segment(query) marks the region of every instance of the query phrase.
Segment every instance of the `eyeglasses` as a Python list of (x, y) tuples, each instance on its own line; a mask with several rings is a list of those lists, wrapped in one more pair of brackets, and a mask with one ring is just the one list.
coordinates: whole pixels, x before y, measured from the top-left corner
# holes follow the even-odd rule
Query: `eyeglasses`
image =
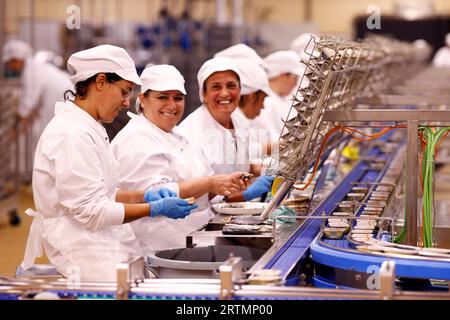
[(116, 85), (121, 89), (121, 93), (124, 100), (129, 100), (131, 98), (133, 90), (131, 89), (132, 90), (123, 87), (116, 82), (114, 81), (112, 81), (110, 82)]

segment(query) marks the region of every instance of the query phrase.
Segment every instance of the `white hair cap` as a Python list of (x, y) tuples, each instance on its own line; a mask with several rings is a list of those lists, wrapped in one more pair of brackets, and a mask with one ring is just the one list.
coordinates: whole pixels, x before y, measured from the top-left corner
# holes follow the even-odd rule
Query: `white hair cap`
[(445, 38), (445, 42), (447, 46), (450, 46), (450, 33), (447, 33)]
[(6, 42), (3, 48), (3, 53), (2, 62), (5, 63), (11, 60), (12, 59), (25, 60), (32, 55), (32, 50), (30, 46), (25, 42), (20, 40), (13, 39)]
[(244, 95), (256, 92), (260, 90), (269, 95), (269, 85), (267, 75), (263, 68), (254, 61), (246, 58), (242, 58), (238, 59), (233, 60), (236, 64), (240, 72), (241, 88), (241, 95)]
[[(149, 64), (145, 68), (140, 77), (142, 84), (140, 92), (144, 94), (147, 90), (160, 91), (179, 90), (182, 94), (186, 95), (186, 91), (184, 85), (185, 81), (182, 75), (174, 66), (165, 64), (157, 65), (153, 65)], [(139, 97), (138, 97), (135, 105), (137, 113), (141, 111)]]
[(129, 55), (123, 48), (111, 45), (101, 45), (89, 49), (77, 52), (71, 55), (68, 60), (67, 65), (68, 70), (71, 75), (71, 81), (75, 84), (85, 80), (99, 73), (115, 73), (123, 79), (134, 83), (137, 85), (142, 85), (136, 70), (134, 62)]
[(199, 96), (202, 103), (204, 102), (203, 91), (204, 83), (213, 73), (218, 72), (227, 71), (231, 71), (235, 72), (238, 77), (239, 81), (241, 77), (239, 70), (235, 63), (228, 57), (217, 57), (208, 60), (202, 65), (198, 72), (197, 77), (199, 88)]
[(159, 65), (152, 65), (145, 68), (140, 77), (142, 84), (141, 89), (141, 93), (145, 93), (147, 90), (162, 91), (177, 90), (181, 92), (182, 94), (186, 94), (185, 86), (184, 85), (185, 81), (182, 75), (174, 66), (165, 64)]
[(263, 66), (267, 73), (268, 78), (271, 79), (285, 73), (290, 73), (294, 74), (298, 76), (302, 76), (306, 68), (304, 64), (299, 61), (300, 59), (297, 53), (291, 50), (284, 50), (282, 51), (278, 51), (271, 54), (264, 58)]
[(240, 43), (229, 47), (221, 51), (217, 52), (214, 56), (215, 57), (228, 57), (233, 59), (234, 58), (246, 58), (250, 59), (254, 61), (258, 64), (261, 65), (263, 61), (261, 57), (259, 56), (255, 50), (248, 46), (244, 44)]
[[(294, 51), (299, 55), (302, 56), (305, 54), (304, 52), (310, 41), (312, 42), (311, 37), (314, 34), (308, 33), (304, 33), (299, 36), (292, 41), (290, 45), (290, 49)], [(312, 43), (310, 45), (311, 49), (312, 47)]]

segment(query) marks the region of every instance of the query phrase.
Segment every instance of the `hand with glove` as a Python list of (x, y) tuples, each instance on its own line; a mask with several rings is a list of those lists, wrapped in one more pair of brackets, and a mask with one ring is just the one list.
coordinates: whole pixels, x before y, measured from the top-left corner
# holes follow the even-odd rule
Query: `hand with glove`
[(177, 195), (176, 193), (169, 189), (165, 188), (161, 188), (157, 190), (153, 190), (149, 188), (145, 191), (144, 196), (144, 201), (148, 203), (165, 198), (170, 197), (176, 197)]
[(150, 202), (150, 217), (154, 217), (162, 215), (173, 219), (183, 218), (190, 214), (190, 211), (199, 207), (195, 204), (190, 206), (186, 200), (175, 197), (168, 197), (162, 199)]
[(270, 176), (260, 176), (260, 177), (256, 179), (256, 181), (249, 186), (246, 191), (242, 192), (242, 194), (243, 198), (247, 201), (249, 201), (266, 193), (271, 191), (272, 184), (274, 180), (274, 177)]

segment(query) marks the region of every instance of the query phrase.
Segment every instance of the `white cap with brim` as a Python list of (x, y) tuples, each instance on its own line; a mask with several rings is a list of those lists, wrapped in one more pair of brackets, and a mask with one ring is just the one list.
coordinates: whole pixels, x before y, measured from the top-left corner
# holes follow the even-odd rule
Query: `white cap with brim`
[(6, 42), (3, 48), (2, 62), (5, 63), (13, 59), (24, 60), (32, 56), (32, 50), (31, 48), (26, 42), (14, 39), (13, 39)]
[(217, 57), (206, 61), (201, 67), (198, 72), (197, 77), (199, 88), (199, 96), (202, 103), (204, 102), (203, 91), (204, 83), (213, 73), (218, 72), (227, 71), (231, 71), (235, 72), (238, 77), (239, 81), (241, 77), (239, 70), (235, 63), (228, 57)]
[(240, 72), (241, 80), (241, 95), (245, 95), (256, 92), (260, 90), (269, 95), (270, 91), (269, 86), (267, 75), (263, 68), (256, 63), (252, 60), (246, 59), (234, 59), (233, 62), (235, 62)]
[(186, 93), (185, 87), (184, 85), (185, 81), (182, 75), (174, 66), (165, 64), (159, 65), (153, 65), (145, 68), (140, 77), (142, 83), (141, 88), (141, 93), (144, 93), (148, 90), (160, 91), (177, 90), (185, 95)]
[(141, 81), (136, 71), (136, 68), (134, 62), (129, 55), (123, 48), (111, 45), (101, 45), (89, 49), (77, 52), (71, 55), (67, 63), (68, 70), (71, 75), (71, 80), (73, 84), (86, 80), (99, 73), (115, 73), (123, 79), (134, 83), (137, 85), (141, 85)]
[(281, 50), (273, 53), (267, 56), (264, 60), (263, 66), (267, 73), (268, 78), (272, 79), (280, 75), (285, 73), (289, 73), (294, 74), (298, 76), (302, 76), (305, 70), (305, 65), (299, 61), (299, 57), (295, 51), (289, 50)]
[[(185, 85), (184, 87), (185, 81), (182, 75), (174, 66), (165, 64), (160, 65), (151, 65), (145, 68), (140, 77), (142, 83), (140, 92), (144, 94), (147, 90), (158, 91), (162, 91), (177, 90), (186, 95)], [(140, 113), (140, 102), (138, 97), (136, 104), (136, 111)]]
[(221, 51), (217, 52), (214, 56), (215, 57), (219, 57), (240, 58), (246, 58), (250, 59), (254, 61), (258, 64), (261, 65), (263, 61), (261, 57), (259, 56), (255, 50), (248, 46), (244, 44), (240, 43), (229, 47)]

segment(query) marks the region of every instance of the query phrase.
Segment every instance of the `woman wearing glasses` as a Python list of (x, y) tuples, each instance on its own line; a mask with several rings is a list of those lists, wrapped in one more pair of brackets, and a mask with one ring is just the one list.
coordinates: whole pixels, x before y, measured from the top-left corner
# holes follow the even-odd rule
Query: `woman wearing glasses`
[(41, 255), (43, 246), (50, 262), (56, 267), (57, 271), (70, 279), (72, 283), (83, 280), (115, 280), (117, 263), (136, 259), (142, 255), (140, 248), (128, 222), (144, 217), (164, 215), (174, 219), (183, 218), (196, 206), (188, 205), (187, 201), (175, 197), (171, 197), (172, 193), (166, 189), (139, 191), (124, 190), (117, 188), (117, 164), (109, 148), (109, 140), (101, 122), (110, 123), (118, 114), (119, 110), (130, 107), (129, 99), (134, 86), (141, 84), (133, 61), (124, 49), (109, 45), (103, 45), (73, 54), (68, 61), (68, 69), (72, 76), (71, 80), (75, 85), (74, 99), (56, 103), (55, 108), (55, 115), (43, 133), (37, 147), (33, 173), (33, 194), (37, 211), (30, 232), (22, 268), (26, 269), (32, 266), (36, 257)]
[(130, 223), (145, 253), (149, 253), (156, 250), (162, 250), (180, 247), (185, 247), (188, 234), (202, 227), (214, 216), (208, 207), (209, 197), (217, 194), (231, 196), (239, 193), (246, 188), (242, 176), (242, 172), (216, 175), (202, 154), (201, 150), (189, 140), (189, 134), (181, 130), (176, 126), (184, 112), (186, 91), (184, 86), (185, 80), (179, 71), (173, 65), (152, 65), (144, 70), (140, 78), (142, 83), (137, 109), (139, 115), (133, 117), (112, 141), (111, 146), (116, 159), (119, 163), (119, 186), (128, 189), (145, 189), (151, 187), (165, 187), (170, 189), (182, 198), (196, 197), (196, 204), (200, 207), (183, 220), (175, 220), (164, 217), (142, 219)]

